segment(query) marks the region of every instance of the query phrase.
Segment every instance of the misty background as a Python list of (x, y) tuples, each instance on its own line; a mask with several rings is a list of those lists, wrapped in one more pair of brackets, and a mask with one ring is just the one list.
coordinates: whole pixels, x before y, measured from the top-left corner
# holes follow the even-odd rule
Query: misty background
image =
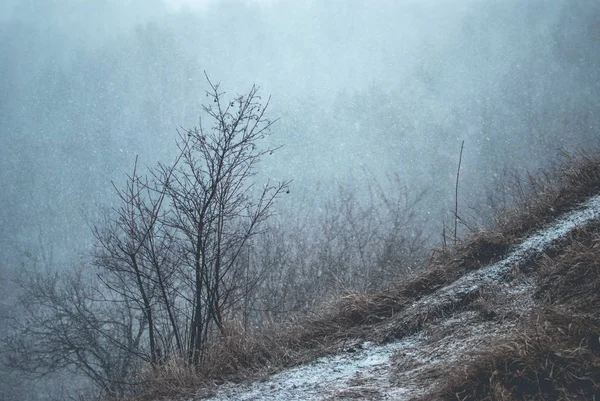
[[(153, 167), (158, 161), (169, 162), (176, 156), (176, 129), (197, 126), (207, 87), (205, 73), (229, 95), (245, 93), (255, 83), (265, 101), (270, 96), (269, 117), (279, 118), (266, 145), (283, 147), (262, 161), (256, 180), (292, 180), (289, 194), (276, 204), (278, 227), (292, 226), (296, 221), (319, 222), (339, 194), (350, 194), (366, 204), (374, 187), (387, 193), (399, 191), (411, 200), (418, 197), (411, 228), (430, 245), (439, 245), (443, 224), (452, 222), (456, 171), (461, 143), (464, 139), (458, 212), (469, 224), (486, 224), (510, 199), (513, 172), (535, 171), (555, 161), (559, 150), (592, 149), (600, 143), (600, 4), (596, 1), (483, 1), (477, 0), (333, 1), (249, 0), (245, 1), (75, 0), (3, 0), (0, 5), (0, 280), (2, 294), (1, 315), (10, 318), (17, 293), (12, 282), (24, 269), (50, 271), (67, 269), (88, 257), (94, 241), (90, 228), (117, 200), (111, 182), (121, 185), (138, 155), (140, 167)], [(33, 393), (19, 388), (24, 385), (7, 373), (3, 384), (10, 399), (47, 399), (45, 382)]]

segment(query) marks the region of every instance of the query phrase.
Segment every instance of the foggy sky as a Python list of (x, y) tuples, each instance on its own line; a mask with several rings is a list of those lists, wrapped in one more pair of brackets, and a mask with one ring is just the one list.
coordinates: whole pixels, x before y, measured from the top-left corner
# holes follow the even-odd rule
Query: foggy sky
[(294, 1), (24, 0), (2, 2), (0, 13), (0, 176), (2, 270), (15, 270), (28, 254), (58, 265), (86, 252), (90, 237), (86, 221), (97, 218), (101, 205), (109, 206), (114, 198), (111, 181), (122, 182), (137, 154), (145, 167), (171, 159), (175, 151), (175, 129), (197, 125), (206, 86), (204, 71), (232, 96), (258, 84), (265, 99), (272, 95), (270, 117), (279, 117), (270, 142), (284, 147), (261, 165), (261, 178), (293, 180), (296, 204), (308, 194), (321, 194), (341, 183), (360, 187), (371, 179), (398, 171), (410, 189), (428, 188), (429, 197), (423, 215), (439, 222), (452, 203), (453, 183), (460, 142), (465, 139), (463, 203), (479, 203), (503, 166), (535, 169), (554, 156), (557, 148), (587, 146), (598, 138), (598, 6), (596, 2), (542, 1)]

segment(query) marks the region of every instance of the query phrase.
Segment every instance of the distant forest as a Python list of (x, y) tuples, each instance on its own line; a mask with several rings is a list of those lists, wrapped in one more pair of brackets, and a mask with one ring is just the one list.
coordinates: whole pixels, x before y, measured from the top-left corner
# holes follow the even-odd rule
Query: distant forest
[[(550, 166), (562, 150), (592, 149), (600, 145), (600, 4), (595, 1), (540, 1), (374, 2), (199, 1), (183, 8), (170, 1), (8, 1), (0, 7), (0, 262), (2, 365), (0, 400), (57, 400), (126, 395), (137, 392), (139, 372), (178, 357), (191, 366), (202, 364), (205, 346), (231, 328), (258, 332), (271, 323), (307, 314), (344, 293), (381, 290), (410, 270), (419, 268), (430, 250), (487, 224), (529, 190), (528, 174)], [(457, 192), (457, 170), (462, 141), (464, 146)]]

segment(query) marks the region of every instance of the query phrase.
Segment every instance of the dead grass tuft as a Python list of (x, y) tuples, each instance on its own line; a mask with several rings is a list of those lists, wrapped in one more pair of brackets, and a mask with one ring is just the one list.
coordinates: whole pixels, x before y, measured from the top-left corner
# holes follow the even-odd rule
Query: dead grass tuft
[(154, 369), (149, 369), (142, 375), (146, 384), (143, 394), (130, 401), (156, 400), (162, 397), (196, 394), (200, 390), (206, 397), (212, 393), (212, 388), (227, 381), (238, 382), (249, 379), (255, 379), (286, 367), (305, 362), (314, 359), (317, 347), (306, 347), (302, 340), (305, 336), (306, 329), (298, 321), (285, 324), (270, 325), (260, 333), (246, 331), (241, 324), (230, 322), (226, 326), (224, 335), (209, 344), (202, 366), (196, 369), (190, 366), (182, 359), (174, 358)]
[(475, 355), (471, 363), (454, 373), (440, 393), (443, 398), (449, 400), (590, 400), (600, 394), (600, 223), (593, 223), (574, 233), (559, 255), (542, 260), (538, 276), (538, 289), (535, 296), (543, 303), (540, 311), (523, 320), (518, 329), (508, 338), (498, 343), (487, 352)]
[(561, 254), (551, 258), (547, 258), (541, 262), (539, 284), (535, 296), (546, 304), (553, 306), (558, 305), (578, 313), (586, 313), (600, 317), (600, 222), (596, 222), (572, 235), (570, 246), (563, 249)]
[(328, 320), (337, 322), (340, 328), (362, 325), (367, 325), (379, 322), (391, 316), (395, 310), (399, 310), (404, 306), (406, 299), (400, 296), (390, 293), (377, 293), (375, 294), (351, 294), (344, 297), (332, 307), (328, 314), (323, 317)]
[(541, 171), (536, 175), (528, 175), (528, 190), (523, 189), (521, 197), (514, 210), (498, 217), (497, 222), (498, 228), (505, 235), (521, 238), (548, 223), (558, 216), (570, 210), (590, 197), (600, 193), (600, 149), (593, 152), (580, 151), (575, 153), (562, 152), (562, 161), (553, 169), (549, 171)]
[(164, 362), (160, 367), (154, 368), (149, 367), (146, 371), (142, 372), (142, 378), (146, 384), (144, 394), (138, 397), (133, 400), (153, 400), (160, 397), (168, 396), (174, 394), (192, 394), (194, 388), (208, 385), (207, 381), (201, 376), (181, 358), (173, 358)]
[(440, 394), (444, 400), (578, 400), (591, 399), (600, 392), (600, 351), (597, 345), (600, 325), (592, 323), (587, 317), (575, 316), (561, 312), (547, 310), (542, 313), (531, 316), (533, 323), (521, 328), (510, 337), (492, 347), (490, 351), (478, 354), (472, 362), (465, 366), (456, 369)]

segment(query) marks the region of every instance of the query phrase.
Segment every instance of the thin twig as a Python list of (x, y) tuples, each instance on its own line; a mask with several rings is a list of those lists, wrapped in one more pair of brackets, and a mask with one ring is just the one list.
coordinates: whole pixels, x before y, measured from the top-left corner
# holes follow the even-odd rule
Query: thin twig
[(457, 240), (457, 233), (458, 219), (459, 221), (458, 214), (458, 190), (460, 170), (462, 159), (463, 150), (464, 144), (464, 139), (461, 144), (461, 146), (458, 166), (456, 178), (455, 193), (455, 208), (454, 235), (454, 244), (456, 244)]

